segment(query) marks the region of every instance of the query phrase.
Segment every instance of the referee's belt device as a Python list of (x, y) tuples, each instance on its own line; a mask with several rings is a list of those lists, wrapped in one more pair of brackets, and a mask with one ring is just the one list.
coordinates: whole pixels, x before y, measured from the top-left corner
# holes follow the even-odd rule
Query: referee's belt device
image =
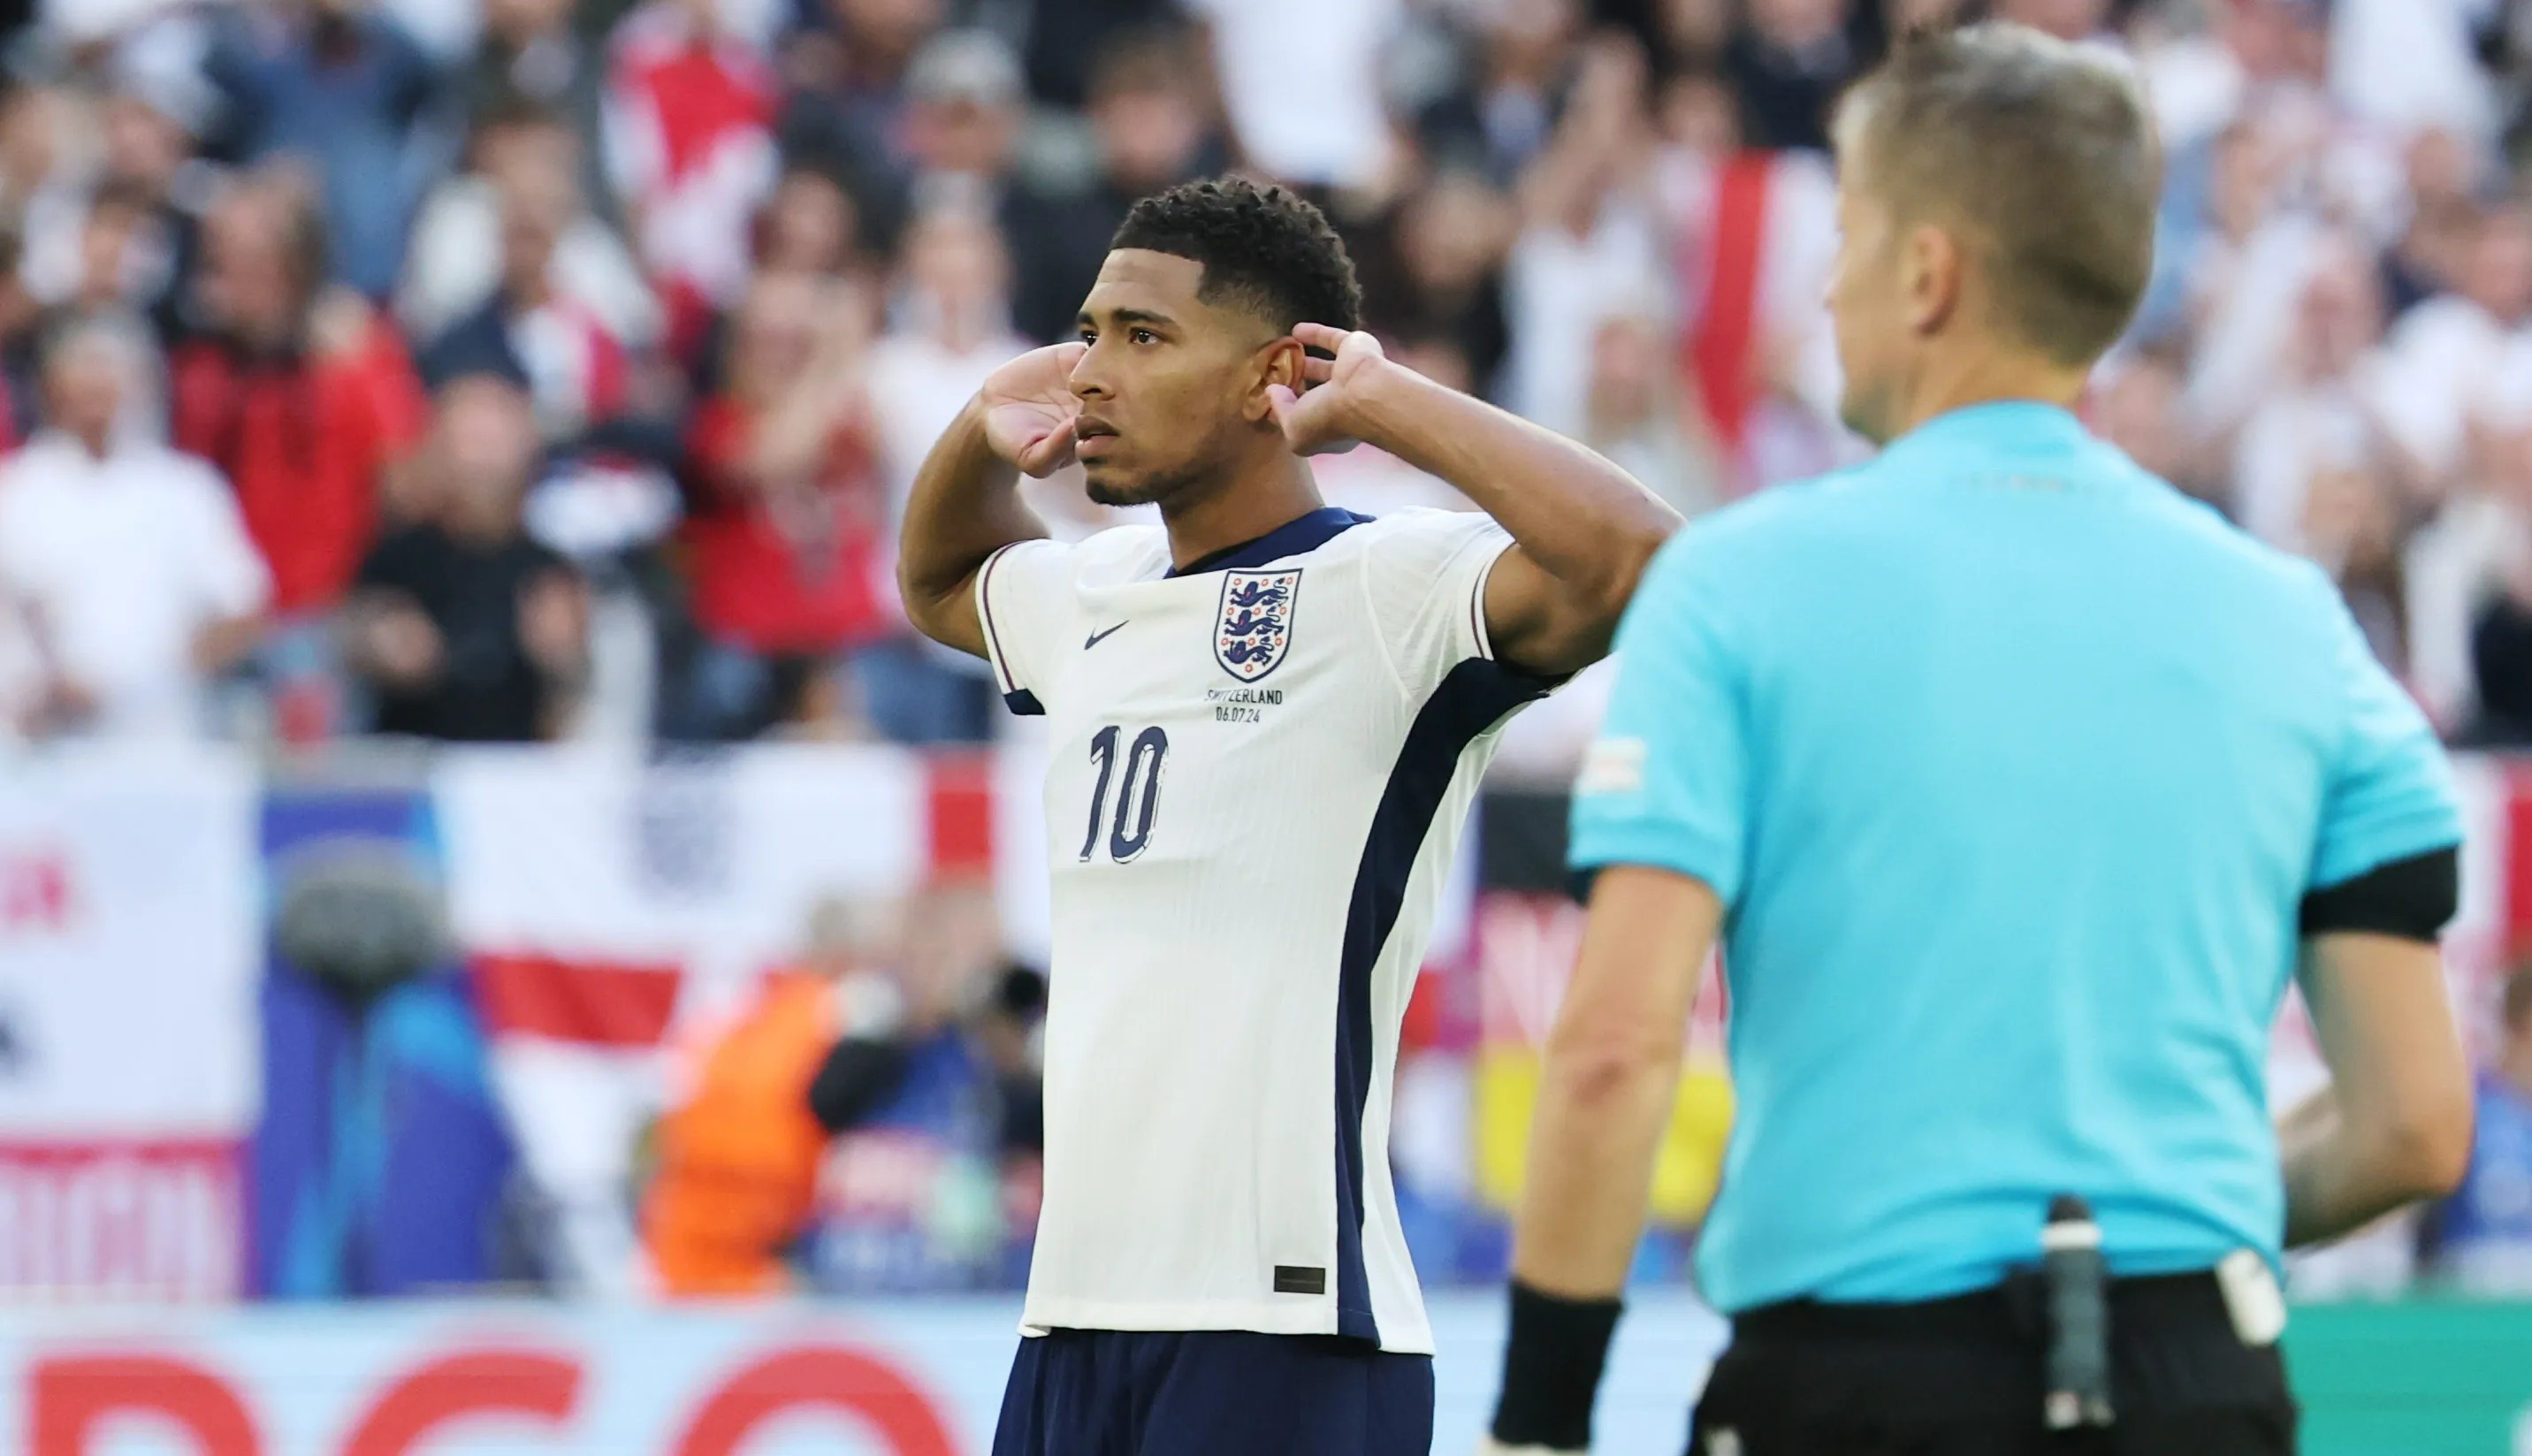
[(2110, 1426), (2113, 1420), (2109, 1343), (2108, 1279), (2100, 1230), (2085, 1200), (2071, 1194), (2053, 1197), (2042, 1236), (2043, 1258), (2040, 1276), (2043, 1286), (2048, 1333), (2045, 1360), (2044, 1418), (2049, 1430)]
[[(2008, 1283), (2038, 1284), (2046, 1321), (2044, 1422), (2054, 1431), (2109, 1427), (2116, 1417), (2111, 1397), (2109, 1285), (2100, 1230), (2085, 1200), (2069, 1194), (2053, 1197), (2042, 1240), (2041, 1268)], [(2246, 1248), (2226, 1256), (2213, 1272), (2235, 1333), (2246, 1347), (2266, 1347), (2279, 1339), (2287, 1319), (2283, 1296), (2265, 1257)]]

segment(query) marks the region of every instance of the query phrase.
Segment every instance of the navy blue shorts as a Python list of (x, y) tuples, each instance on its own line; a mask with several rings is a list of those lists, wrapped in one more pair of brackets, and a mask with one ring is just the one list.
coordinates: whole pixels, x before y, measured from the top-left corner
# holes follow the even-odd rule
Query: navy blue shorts
[(1428, 1456), (1432, 1433), (1434, 1377), (1431, 1357), (1385, 1353), (1337, 1337), (1277, 1335), (1236, 1331), (1145, 1332), (1060, 1330), (1021, 1342), (1010, 1372), (992, 1456)]

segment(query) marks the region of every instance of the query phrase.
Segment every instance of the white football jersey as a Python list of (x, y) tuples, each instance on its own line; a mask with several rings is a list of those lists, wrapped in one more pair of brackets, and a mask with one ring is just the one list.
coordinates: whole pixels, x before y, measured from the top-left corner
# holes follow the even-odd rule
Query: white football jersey
[(1420, 1354), (1433, 1349), (1387, 1172), (1390, 1097), (1401, 1022), (1467, 812), (1502, 723), (1547, 684), (1494, 663), (1484, 625), (1483, 585), (1510, 538), (1483, 514), (1418, 510), (1377, 520), (1330, 507), (1176, 573), (1162, 528), (1116, 528), (1071, 546), (1033, 541), (1004, 548), (978, 573), (979, 611), (1000, 685), (1015, 710), (1049, 717), (1046, 815), (1054, 927), (1046, 1053), (1046, 1183), (1022, 1327), (1343, 1334)]

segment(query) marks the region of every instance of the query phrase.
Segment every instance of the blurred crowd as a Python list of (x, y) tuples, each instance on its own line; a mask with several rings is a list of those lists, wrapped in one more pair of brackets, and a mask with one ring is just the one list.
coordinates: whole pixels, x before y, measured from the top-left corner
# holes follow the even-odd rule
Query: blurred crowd
[[(1363, 271), (1370, 325), (1413, 367), (1592, 443), (1690, 513), (1853, 458), (1820, 294), (1836, 242), (1827, 119), (1837, 90), (1912, 24), (1981, 14), (2015, 19), (2129, 58), (2151, 91), (2170, 154), (2157, 286), (2090, 404), (2096, 428), (2257, 535), (2314, 558), (2341, 584), (2376, 648), (2457, 740), (2532, 742), (2532, 213), (2516, 177), (2532, 97), (2532, 7), (2505, 0), (0, 0), (0, 721), (11, 734), (204, 735), (299, 744), (369, 732), (441, 739), (987, 739), (999, 730), (980, 670), (915, 640), (892, 601), (892, 525), (924, 450), (990, 370), (1023, 348), (1063, 338), (1129, 203), (1175, 181), (1236, 169), (1284, 180), (1329, 209)], [(1320, 471), (1331, 499), (1369, 512), (1465, 501), (1396, 461), (1358, 450)], [(1113, 519), (1063, 476), (1027, 488), (1053, 531), (1080, 535)]]

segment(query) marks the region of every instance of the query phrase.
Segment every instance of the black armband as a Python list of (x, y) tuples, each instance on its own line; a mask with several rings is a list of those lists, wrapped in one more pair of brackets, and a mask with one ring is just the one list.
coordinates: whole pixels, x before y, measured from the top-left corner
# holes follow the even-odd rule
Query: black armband
[(1592, 1410), (1610, 1340), (1623, 1306), (1619, 1299), (1570, 1300), (1541, 1293), (1515, 1280), (1510, 1289), (1511, 1315), (1501, 1395), (1491, 1429), (1495, 1440), (1509, 1446), (1534, 1445), (1563, 1450), (1583, 1450), (1589, 1447)]
[(2448, 846), (2387, 863), (2347, 881), (2306, 894), (2301, 904), (2298, 927), (2305, 938), (2336, 932), (2373, 933), (2434, 944), (2458, 909), (2458, 846)]

